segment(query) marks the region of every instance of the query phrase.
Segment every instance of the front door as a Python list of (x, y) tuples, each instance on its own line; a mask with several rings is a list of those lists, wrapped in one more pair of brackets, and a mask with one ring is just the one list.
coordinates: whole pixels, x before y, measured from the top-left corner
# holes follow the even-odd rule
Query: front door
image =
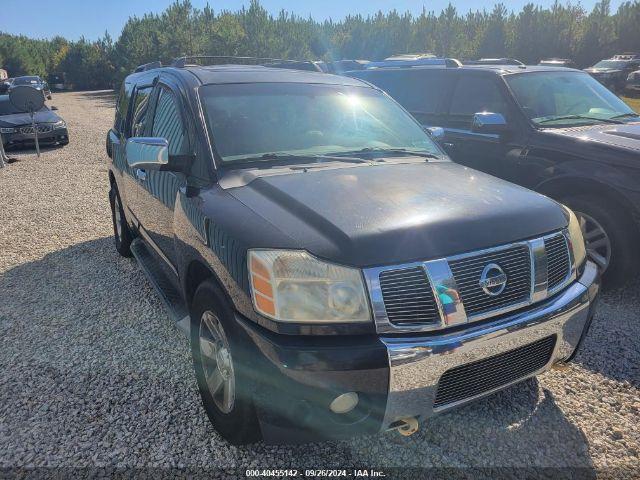
[[(179, 189), (185, 185), (185, 176), (178, 173), (155, 170), (147, 170), (144, 175), (140, 199), (139, 220), (146, 239), (169, 264), (175, 267), (176, 260), (175, 255), (174, 228), (173, 222), (175, 203)], [(148, 136), (167, 139), (169, 147), (169, 155), (188, 155), (190, 151), (189, 141), (177, 95), (169, 88), (162, 84), (158, 84), (157, 100), (153, 109), (152, 119)]]
[[(524, 142), (512, 106), (503, 90), (498, 77), (492, 73), (480, 72), (465, 72), (458, 80), (452, 95), (444, 123), (445, 136), (439, 142), (454, 161), (478, 170), (509, 180), (513, 178), (513, 167), (522, 151)], [(473, 132), (471, 128), (474, 113), (487, 112), (500, 113), (506, 118), (509, 129), (507, 133), (499, 135), (493, 134), (481, 134)]]
[[(153, 86), (149, 85), (147, 86), (138, 86), (134, 92), (131, 118), (130, 123), (127, 127), (129, 137), (141, 137), (146, 136), (147, 121)], [(127, 163), (124, 178), (124, 194), (126, 199), (125, 203), (133, 215), (134, 223), (138, 224), (141, 213), (141, 207), (140, 203), (143, 186), (146, 179), (146, 172), (142, 169), (130, 167)], [(121, 146), (123, 153), (126, 151), (126, 140), (126, 138)]]

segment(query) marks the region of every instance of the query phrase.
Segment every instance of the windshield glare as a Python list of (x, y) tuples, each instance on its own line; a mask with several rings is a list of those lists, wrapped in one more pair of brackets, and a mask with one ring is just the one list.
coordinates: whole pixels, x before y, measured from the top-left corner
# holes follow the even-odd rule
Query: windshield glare
[(403, 149), (442, 156), (442, 152), (416, 122), (394, 102), (377, 90), (370, 88), (333, 85), (282, 83), (255, 83), (249, 84), (208, 85), (201, 88), (200, 95), (213, 143), (224, 162), (260, 159), (264, 154), (301, 155), (305, 156), (339, 154), (366, 149)]
[[(577, 72), (537, 72), (504, 76), (518, 103), (530, 120), (537, 124), (544, 123), (545, 126), (554, 126), (554, 121), (558, 125), (582, 123), (597, 123), (600, 118), (604, 121), (627, 114), (634, 114), (633, 110), (609, 90), (588, 74)], [(563, 118), (567, 116), (590, 117), (569, 119)]]

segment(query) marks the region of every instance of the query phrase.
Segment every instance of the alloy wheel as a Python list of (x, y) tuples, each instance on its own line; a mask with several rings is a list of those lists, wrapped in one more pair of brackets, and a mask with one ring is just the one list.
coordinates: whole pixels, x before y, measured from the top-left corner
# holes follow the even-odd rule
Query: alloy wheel
[(612, 246), (610, 238), (601, 224), (592, 217), (581, 212), (575, 212), (578, 219), (585, 242), (588, 256), (598, 265), (603, 273), (608, 267), (611, 260)]
[(235, 401), (235, 378), (232, 358), (227, 338), (221, 323), (217, 316), (212, 311), (205, 311), (201, 316), (199, 331), (199, 346), (202, 362), (202, 366), (206, 382), (212, 399), (219, 410), (226, 414), (232, 411)]

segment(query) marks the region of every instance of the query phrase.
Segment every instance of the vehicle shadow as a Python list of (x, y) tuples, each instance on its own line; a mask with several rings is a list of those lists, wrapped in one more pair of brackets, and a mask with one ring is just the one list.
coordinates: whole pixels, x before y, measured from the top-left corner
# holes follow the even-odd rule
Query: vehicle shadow
[[(9, 159), (8, 163), (12, 163), (21, 160), (21, 157), (36, 155), (37, 153), (35, 146), (18, 146), (16, 147), (7, 148), (5, 152)], [(48, 152), (51, 152), (62, 149), (66, 146), (63, 145), (40, 145), (40, 151), (42, 155)]]
[[(348, 441), (296, 446), (269, 446), (262, 443), (240, 448), (230, 447), (219, 438), (207, 420), (196, 389), (187, 342), (170, 319), (136, 262), (116, 255), (111, 236), (76, 244), (0, 273), (0, 334), (3, 338), (0, 364), (4, 366), (0, 413), (7, 420), (6, 429), (19, 444), (37, 446), (40, 452), (53, 452), (59, 460), (75, 458), (78, 436), (115, 439), (110, 443), (87, 451), (87, 459), (108, 464), (127, 458), (124, 452), (136, 445), (140, 462), (156, 459), (158, 450), (179, 461), (181, 453), (202, 449), (215, 460), (238, 454), (260, 465), (289, 465), (331, 467), (461, 468), (488, 468), (474, 473), (473, 477), (528, 476), (522, 466), (555, 468), (550, 478), (563, 478), (567, 468), (581, 470), (580, 478), (595, 478), (587, 440), (583, 432), (566, 417), (551, 392), (532, 379), (474, 403), (427, 421), (414, 436), (404, 438), (393, 432)], [(588, 342), (580, 362), (594, 362), (601, 371), (622, 377), (626, 376), (607, 364), (616, 362), (615, 353), (598, 361), (587, 359), (603, 353)], [(594, 331), (611, 336), (608, 305), (616, 299), (610, 297)], [(130, 429), (123, 418), (136, 418), (136, 429)], [(161, 424), (162, 435), (149, 435), (144, 432), (156, 432)], [(44, 414), (38, 408), (42, 403), (49, 406)], [(73, 423), (66, 412), (75, 412)], [(230, 449), (222, 458), (219, 449)]]

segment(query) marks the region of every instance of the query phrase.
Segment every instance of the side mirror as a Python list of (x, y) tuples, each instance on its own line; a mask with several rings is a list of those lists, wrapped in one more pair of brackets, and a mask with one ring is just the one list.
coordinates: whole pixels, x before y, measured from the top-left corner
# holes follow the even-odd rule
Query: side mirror
[(505, 118), (501, 113), (482, 112), (480, 113), (475, 113), (473, 116), (472, 126), (471, 130), (476, 133), (487, 134), (500, 134), (504, 133), (509, 129)]
[(169, 144), (167, 140), (163, 138), (149, 137), (132, 137), (127, 140), (126, 147), (126, 155), (128, 164), (133, 168), (148, 170), (155, 170), (179, 172), (185, 172), (190, 164), (191, 155), (169, 155)]
[(445, 130), (441, 127), (433, 126), (423, 126), (424, 130), (435, 140), (438, 141), (444, 138), (445, 134)]

